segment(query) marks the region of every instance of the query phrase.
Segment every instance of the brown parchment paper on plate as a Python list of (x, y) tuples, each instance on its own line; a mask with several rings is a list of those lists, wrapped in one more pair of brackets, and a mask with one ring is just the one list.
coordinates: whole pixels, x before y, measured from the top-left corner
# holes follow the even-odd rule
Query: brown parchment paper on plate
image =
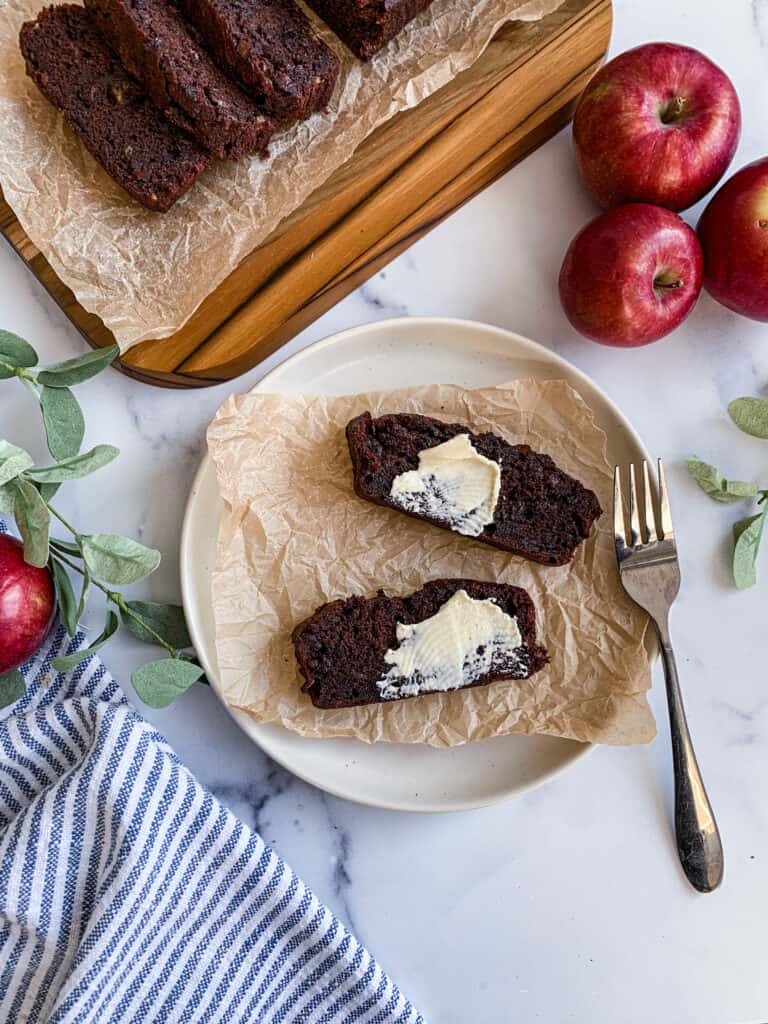
[(96, 163), (25, 74), (17, 39), (21, 23), (35, 16), (46, 0), (3, 0), (0, 9), (0, 184), (23, 229), (84, 307), (102, 318), (124, 351), (145, 338), (163, 339), (181, 328), (198, 306), (271, 231), (338, 168), (376, 127), (402, 110), (413, 107), (472, 64), (502, 25), (509, 20), (536, 20), (556, 9), (563, 0), (437, 0), (370, 63), (357, 61), (314, 14), (309, 13), (320, 34), (339, 55), (343, 69), (328, 110), (275, 135), (268, 159), (215, 163), (167, 214), (151, 213), (129, 199)]
[[(611, 508), (612, 478), (605, 454), (605, 437), (582, 398), (565, 382), (521, 380), (503, 386), (470, 390), (444, 385), (352, 396), (250, 394), (228, 398), (207, 430), (224, 504), (212, 590), (220, 681), (225, 700), (260, 722), (275, 722), (308, 737), (353, 736), (366, 741), (422, 742), (443, 747), (510, 733), (542, 733), (584, 741), (618, 744), (648, 742), (656, 732), (646, 695), (651, 676), (645, 647), (646, 617), (626, 597), (618, 581), (609, 516), (603, 515), (596, 530), (568, 567), (546, 568), (368, 503), (355, 496), (344, 428), (350, 418), (368, 409), (375, 415), (399, 411), (417, 412), (467, 424), (474, 431), (492, 430), (514, 443), (525, 442), (546, 453), (598, 494), (603, 510)], [(290, 637), (293, 627), (326, 601), (355, 594), (373, 595), (379, 587), (403, 595), (438, 577), (464, 577), (509, 582), (527, 588), (536, 604), (539, 633), (550, 654), (552, 664), (531, 679), (353, 709), (321, 711), (302, 693)]]

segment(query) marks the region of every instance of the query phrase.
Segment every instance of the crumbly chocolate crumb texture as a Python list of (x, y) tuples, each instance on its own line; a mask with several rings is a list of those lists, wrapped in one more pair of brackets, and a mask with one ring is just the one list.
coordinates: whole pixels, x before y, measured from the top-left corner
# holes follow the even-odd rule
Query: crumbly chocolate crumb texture
[(460, 579), (442, 579), (429, 582), (420, 590), (406, 597), (390, 597), (381, 592), (374, 598), (353, 597), (325, 604), (293, 631), (293, 641), (299, 668), (304, 681), (303, 689), (318, 708), (331, 709), (385, 702), (377, 682), (387, 673), (386, 652), (397, 647), (397, 624), (417, 623), (434, 616), (458, 590), (464, 590), (474, 600), (491, 600), (516, 621), (524, 644), (518, 660), (505, 671), (485, 675), (463, 688), (468, 688), (505, 680), (529, 678), (549, 661), (546, 650), (536, 642), (535, 606), (526, 591), (510, 585)]
[(43, 9), (35, 20), (24, 24), (20, 33), (20, 44), (28, 73), (48, 99), (62, 112), (67, 123), (79, 136), (88, 150), (118, 184), (131, 196), (152, 210), (165, 211), (184, 194), (207, 166), (211, 157), (194, 142), (168, 122), (152, 104), (144, 91), (125, 71), (99, 35), (88, 12), (83, 7), (68, 4)]
[(370, 59), (400, 32), (407, 23), (429, 6), (432, 0), (308, 0), (308, 4), (333, 30), (351, 51), (355, 55), (364, 60)]
[[(391, 414), (374, 419), (368, 412), (350, 421), (347, 427), (347, 438), (353, 466), (355, 491), (361, 497), (373, 503), (403, 511), (389, 498), (393, 481), (399, 474), (418, 468), (418, 452), (444, 443), (459, 434), (468, 434), (472, 445), (481, 454), (501, 466), (501, 486), (493, 522), (484, 528), (477, 540), (547, 565), (561, 565), (571, 561), (580, 543), (588, 537), (593, 524), (602, 513), (596, 494), (558, 467), (549, 456), (535, 452), (527, 445), (511, 445), (493, 433), (474, 434), (463, 425), (412, 414)], [(412, 513), (405, 513), (445, 528), (450, 528), (445, 521)]]
[(200, 144), (220, 158), (238, 159), (253, 153), (266, 153), (276, 123), (219, 69), (205, 50), (197, 33), (168, 0), (84, 0), (97, 27), (130, 73), (141, 82), (154, 104), (176, 125), (195, 137)]
[(185, 15), (198, 29), (215, 59), (269, 114), (282, 121), (304, 118), (327, 105), (339, 74), (340, 65), (337, 57), (314, 32), (307, 17), (292, 0), (179, 0)]

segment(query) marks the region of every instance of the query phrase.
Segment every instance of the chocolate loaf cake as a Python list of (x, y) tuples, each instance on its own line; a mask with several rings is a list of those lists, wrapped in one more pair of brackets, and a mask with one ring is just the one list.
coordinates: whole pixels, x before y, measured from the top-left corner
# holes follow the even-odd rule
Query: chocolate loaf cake
[(510, 585), (459, 579), (434, 580), (406, 598), (388, 597), (382, 591), (374, 598), (353, 597), (325, 604), (294, 630), (292, 639), (305, 690), (316, 707), (330, 709), (377, 703), (483, 685), (502, 680), (529, 678), (549, 661), (545, 649), (536, 642), (535, 608), (525, 590)]
[(28, 73), (48, 99), (62, 112), (67, 123), (79, 136), (88, 150), (118, 184), (131, 196), (152, 210), (165, 211), (185, 192), (208, 165), (210, 158), (196, 143), (172, 125), (157, 111), (141, 88), (124, 70), (99, 35), (88, 12), (83, 7), (68, 4), (43, 9), (35, 21), (24, 23), (20, 33), (20, 44)]
[(306, 0), (309, 4), (357, 57), (367, 61), (400, 32), (407, 23), (429, 6), (432, 0)]
[(493, 433), (473, 434), (464, 426), (418, 415), (396, 414), (373, 419), (367, 412), (349, 422), (346, 433), (354, 472), (354, 490), (362, 498), (547, 565), (562, 565), (571, 560), (579, 544), (587, 537), (601, 510), (596, 494), (561, 470), (549, 456), (534, 452), (528, 445), (511, 445)]
[(154, 104), (175, 124), (195, 137), (200, 144), (220, 158), (239, 159), (255, 152), (265, 153), (276, 124), (216, 66), (202, 45), (193, 27), (185, 22), (174, 6), (166, 0), (84, 0), (97, 27), (130, 73), (141, 82)]
[(338, 76), (340, 65), (337, 57), (314, 32), (306, 16), (292, 0), (180, 0), (180, 5), (187, 18), (196, 26), (219, 65), (235, 78), (250, 95), (271, 115), (280, 120), (302, 119), (327, 105)]

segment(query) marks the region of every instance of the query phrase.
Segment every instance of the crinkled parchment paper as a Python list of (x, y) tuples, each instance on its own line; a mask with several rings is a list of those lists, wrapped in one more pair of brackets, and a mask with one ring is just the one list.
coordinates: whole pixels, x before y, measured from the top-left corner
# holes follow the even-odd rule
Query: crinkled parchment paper
[(113, 332), (123, 351), (146, 338), (165, 338), (180, 328), (209, 293), (292, 211), (339, 167), (374, 128), (401, 110), (415, 106), (475, 61), (506, 20), (535, 20), (556, 9), (563, 0), (435, 0), (430, 9), (411, 23), (379, 56), (366, 65), (352, 57), (330, 31), (311, 14), (321, 34), (342, 59), (342, 72), (328, 111), (277, 134), (268, 159), (214, 163), (172, 210), (161, 216), (130, 200), (96, 163), (25, 74), (17, 38), (22, 22), (34, 17), (46, 0), (1, 0), (0, 11), (0, 185), (24, 230), (85, 308), (97, 314)]
[[(603, 510), (610, 508), (612, 481), (605, 454), (605, 438), (583, 400), (565, 381), (522, 381), (473, 391), (445, 385), (345, 397), (250, 394), (228, 398), (209, 427), (208, 440), (224, 502), (212, 591), (218, 659), (225, 700), (263, 722), (276, 722), (309, 737), (354, 736), (367, 741), (423, 742), (442, 747), (509, 733), (542, 733), (585, 741), (617, 744), (647, 742), (656, 732), (646, 695), (651, 678), (644, 643), (647, 619), (625, 596), (618, 580), (609, 516), (604, 513), (595, 532), (567, 567), (543, 567), (361, 500), (355, 495), (344, 427), (358, 413), (416, 412), (466, 424), (474, 431), (492, 430), (514, 443), (525, 442), (548, 454), (598, 494)], [(373, 595), (380, 586), (392, 594), (406, 594), (439, 577), (465, 577), (512, 583), (526, 587), (535, 602), (540, 637), (548, 649), (552, 664), (531, 679), (359, 708), (328, 711), (317, 710), (302, 692), (290, 637), (293, 627), (326, 601), (355, 594)]]

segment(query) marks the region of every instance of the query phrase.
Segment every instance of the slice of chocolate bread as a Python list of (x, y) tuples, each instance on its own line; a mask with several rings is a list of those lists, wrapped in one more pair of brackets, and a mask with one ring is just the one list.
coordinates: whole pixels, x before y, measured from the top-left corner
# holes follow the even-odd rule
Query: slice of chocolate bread
[(151, 103), (142, 89), (124, 70), (100, 36), (85, 8), (71, 4), (43, 9), (34, 21), (24, 23), (20, 33), (20, 45), (28, 73), (48, 99), (62, 112), (67, 123), (80, 137), (88, 150), (118, 184), (131, 196), (152, 210), (165, 211), (186, 191), (209, 164), (210, 156), (183, 133), (170, 124)]
[(218, 64), (236, 79), (247, 92), (271, 115), (280, 120), (303, 119), (328, 104), (341, 66), (337, 57), (314, 32), (307, 17), (292, 0), (179, 0), (182, 11), (198, 29)]
[(562, 565), (571, 560), (579, 544), (586, 539), (601, 510), (596, 494), (561, 470), (549, 456), (534, 452), (528, 445), (511, 445), (493, 433), (473, 434), (464, 426), (418, 415), (394, 414), (374, 419), (367, 412), (349, 422), (346, 432), (354, 473), (354, 490), (362, 498), (547, 565)]
[(324, 20), (355, 55), (364, 60), (368, 60), (401, 31), (406, 24), (429, 6), (432, 0), (308, 0), (309, 5)]
[(495, 681), (529, 678), (549, 661), (545, 649), (536, 642), (535, 608), (525, 590), (510, 585), (459, 579), (443, 579), (427, 583), (422, 589), (404, 598), (386, 596), (382, 590), (375, 598), (352, 597), (325, 604), (295, 629), (292, 638), (305, 690), (316, 707), (331, 709), (391, 701), (424, 694), (485, 685)]
[(168, 0), (84, 0), (97, 27), (129, 72), (141, 82), (154, 104), (175, 124), (196, 138), (201, 145), (222, 159), (239, 159), (255, 152), (266, 154), (269, 140), (275, 129), (275, 123), (216, 66), (202, 45), (194, 28), (186, 22)]

